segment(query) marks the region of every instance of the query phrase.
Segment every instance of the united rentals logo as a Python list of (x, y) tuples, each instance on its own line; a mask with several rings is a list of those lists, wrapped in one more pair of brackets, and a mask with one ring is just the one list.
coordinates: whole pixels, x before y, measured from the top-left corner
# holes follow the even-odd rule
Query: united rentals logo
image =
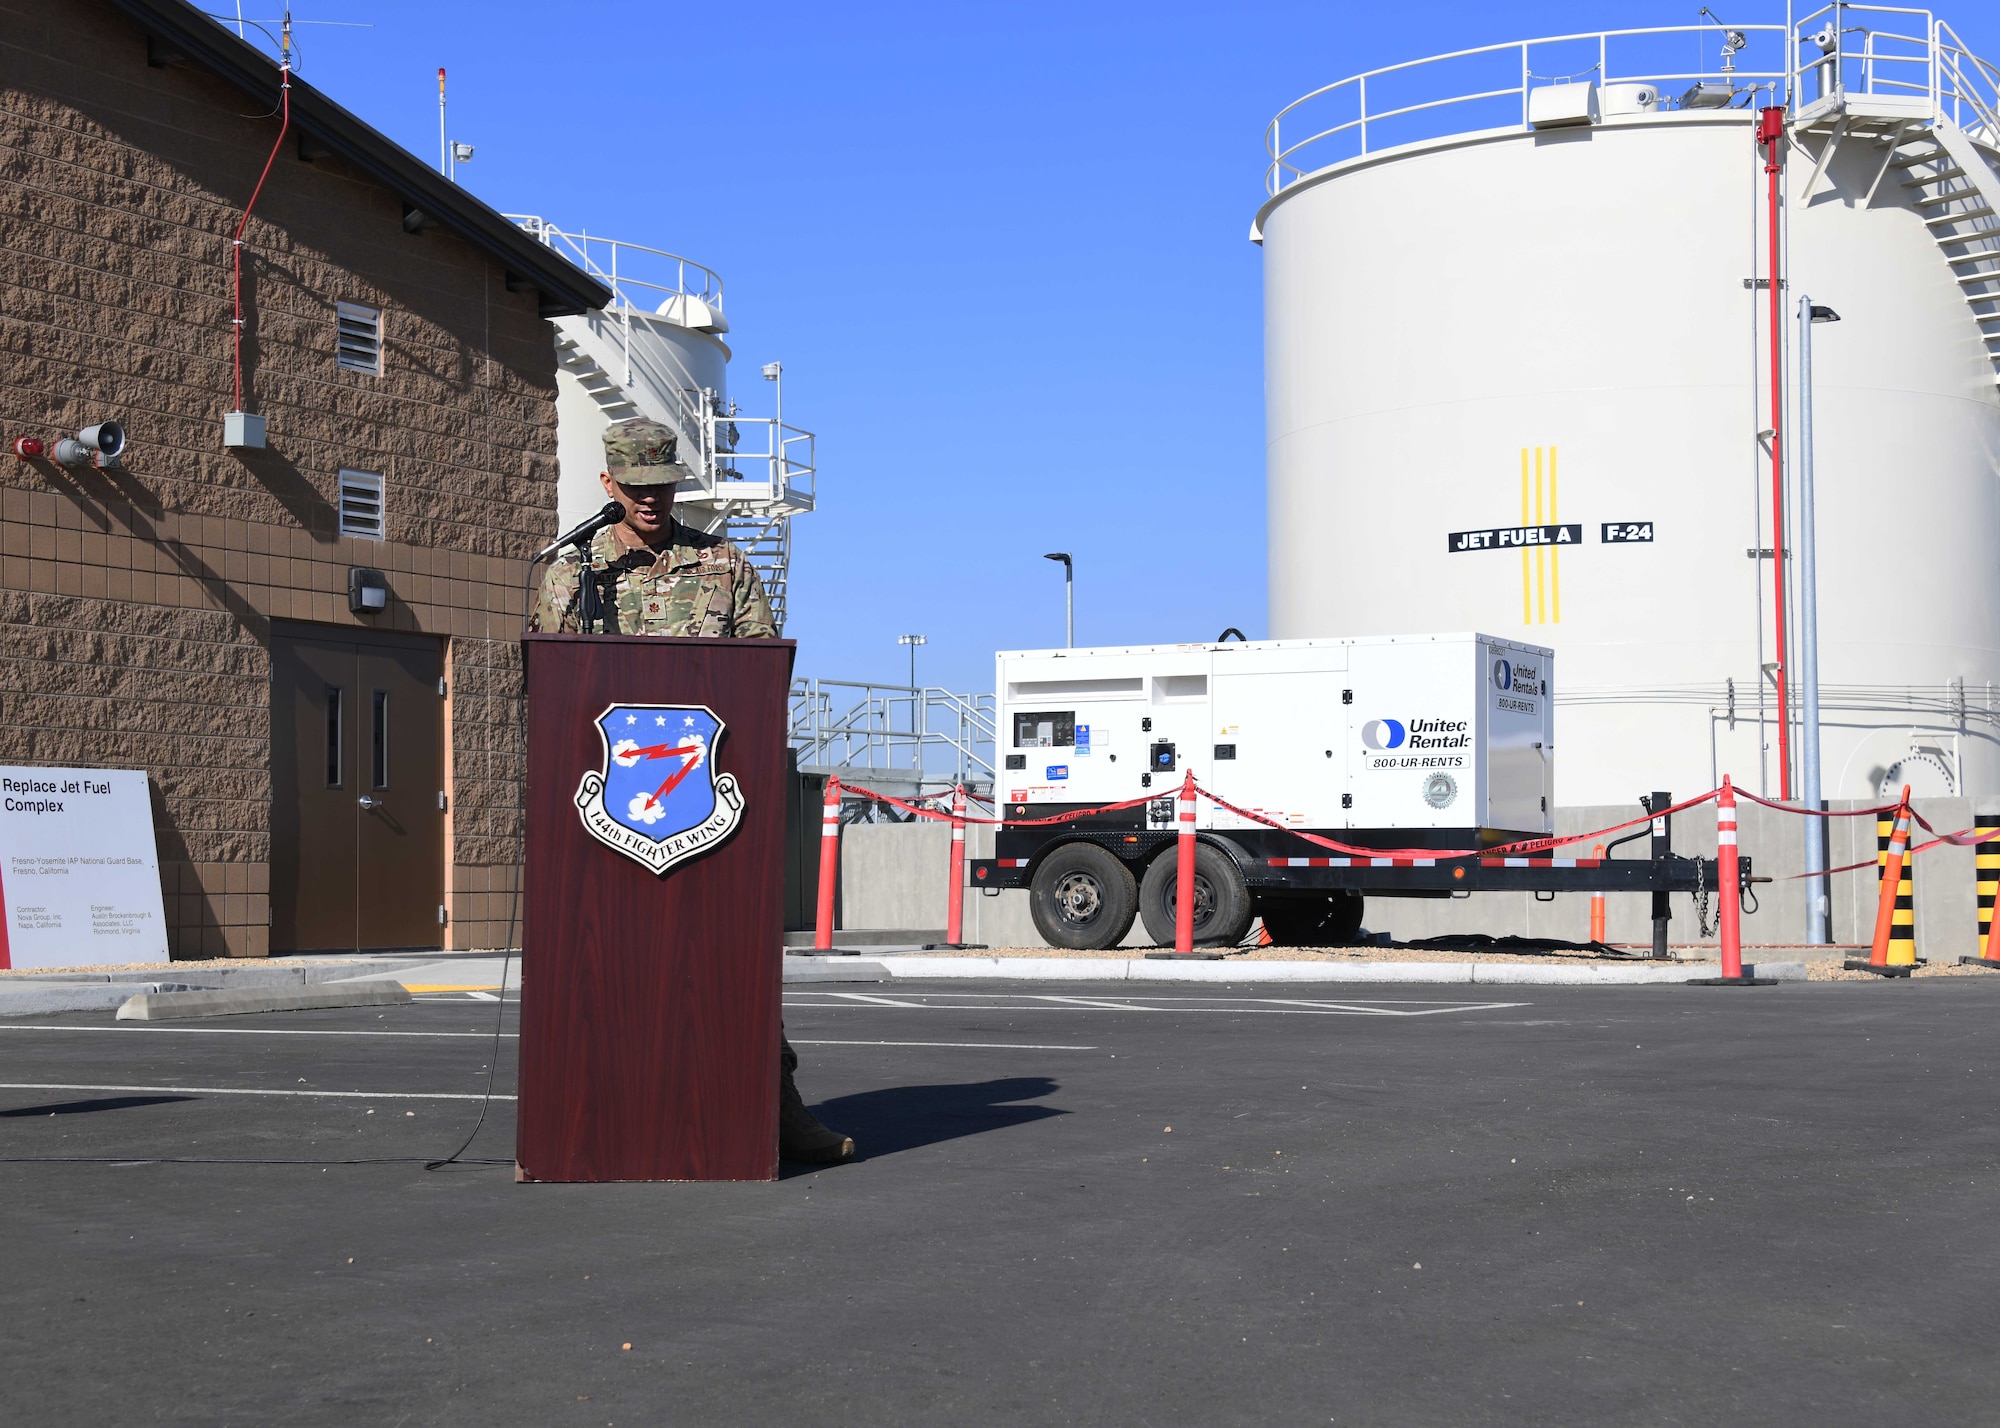
[(1468, 721), (1419, 718), (1406, 722), (1393, 719), (1368, 720), (1360, 730), (1361, 740), (1367, 748), (1374, 751), (1460, 748), (1469, 747), (1471, 740)]
[(1361, 737), (1365, 746), (1372, 750), (1392, 750), (1402, 746), (1406, 737), (1406, 727), (1402, 722), (1392, 719), (1377, 719), (1368, 721), (1362, 726)]
[(744, 801), (733, 774), (714, 772), (713, 753), (726, 727), (706, 706), (613, 704), (594, 722), (603, 746), (603, 767), (584, 773), (574, 800), (586, 829), (599, 840), (660, 875), (675, 864), (705, 852), (728, 838), (740, 820)]

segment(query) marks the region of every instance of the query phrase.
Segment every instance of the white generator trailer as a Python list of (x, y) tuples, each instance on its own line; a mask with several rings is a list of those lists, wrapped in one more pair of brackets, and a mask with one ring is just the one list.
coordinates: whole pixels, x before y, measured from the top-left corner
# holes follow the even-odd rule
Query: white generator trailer
[[(1655, 858), (1604, 871), (1567, 857), (1442, 860), (1343, 856), (1293, 835), (1302, 830), (1363, 848), (1477, 850), (1551, 834), (1554, 799), (1553, 651), (1478, 633), (1452, 634), (1000, 652), (995, 660), (1000, 766), (995, 791), (1005, 819), (992, 858), (972, 863), (972, 883), (987, 892), (1027, 887), (1036, 927), (1053, 946), (1105, 949), (1122, 943), (1137, 915), (1156, 943), (1172, 942), (1176, 896), (1175, 795), (1187, 773), (1243, 815), (1203, 798), (1197, 805), (1195, 936), (1201, 946), (1235, 946), (1258, 915), (1279, 945), (1340, 946), (1360, 930), (1364, 894), (1442, 898), (1479, 888), (1610, 887), (1655, 891), (1655, 948), (1664, 946), (1665, 892), (1704, 886), (1698, 865), (1667, 852), (1665, 819), (1652, 828)], [(1142, 798), (1138, 806), (1049, 825), (1035, 820)]]

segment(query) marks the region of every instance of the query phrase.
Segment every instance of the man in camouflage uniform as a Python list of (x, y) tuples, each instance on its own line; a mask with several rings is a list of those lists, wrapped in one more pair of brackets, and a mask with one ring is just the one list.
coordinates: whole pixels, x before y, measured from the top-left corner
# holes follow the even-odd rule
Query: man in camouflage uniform
[(602, 633), (711, 637), (773, 638), (778, 632), (761, 582), (747, 558), (725, 538), (693, 530), (672, 519), (676, 484), (691, 477), (689, 469), (675, 459), (676, 436), (670, 427), (641, 419), (611, 425), (604, 439), (607, 470), (599, 476), (605, 491), (626, 510), (623, 522), (598, 532), (590, 544), (588, 568), (573, 545), (564, 549), (545, 574), (529, 627), (543, 632), (582, 633), (581, 585), (588, 571), (594, 572), (604, 593)]
[[(676, 459), (677, 435), (670, 427), (645, 419), (612, 424), (604, 438), (606, 469), (599, 477), (606, 493), (624, 509), (623, 521), (596, 533), (586, 562), (574, 546), (566, 547), (546, 572), (528, 625), (538, 632), (583, 633), (581, 593), (586, 578), (599, 581), (602, 633), (674, 636), (774, 638), (778, 632), (759, 576), (743, 553), (722, 537), (696, 531), (673, 520), (672, 509), (677, 484), (693, 479), (691, 470)], [(852, 1157), (853, 1140), (820, 1124), (805, 1107), (795, 1085), (796, 1053), (781, 1033), (780, 1152), (785, 1158), (829, 1163)]]

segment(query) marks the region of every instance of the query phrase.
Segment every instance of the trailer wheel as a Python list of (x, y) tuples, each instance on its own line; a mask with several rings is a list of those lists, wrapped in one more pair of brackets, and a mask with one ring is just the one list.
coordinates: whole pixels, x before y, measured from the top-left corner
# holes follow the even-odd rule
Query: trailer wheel
[(1351, 945), (1362, 924), (1364, 901), (1362, 895), (1349, 891), (1338, 891), (1324, 897), (1275, 898), (1265, 902), (1261, 909), (1264, 925), (1275, 945), (1290, 947), (1337, 947)]
[(1104, 950), (1121, 944), (1131, 927), (1137, 910), (1137, 883), (1131, 871), (1112, 854), (1095, 844), (1079, 842), (1061, 846), (1045, 856), (1035, 871), (1030, 886), (1030, 911), (1036, 929), (1051, 946), (1074, 950)]
[[(1237, 946), (1247, 930), (1253, 915), (1251, 897), (1241, 871), (1229, 856), (1207, 843), (1196, 844), (1193, 939), (1196, 946)], [(1175, 940), (1178, 861), (1176, 849), (1170, 845), (1147, 868), (1140, 885), (1138, 905), (1148, 933), (1158, 945), (1171, 946)]]

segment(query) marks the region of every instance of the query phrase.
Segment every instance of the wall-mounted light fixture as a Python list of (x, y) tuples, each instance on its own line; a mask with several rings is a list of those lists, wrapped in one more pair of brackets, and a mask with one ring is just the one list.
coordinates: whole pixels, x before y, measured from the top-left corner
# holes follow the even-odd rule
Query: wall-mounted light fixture
[(385, 577), (380, 570), (352, 566), (348, 572), (348, 595), (350, 612), (359, 615), (380, 613), (387, 608), (388, 589)]

